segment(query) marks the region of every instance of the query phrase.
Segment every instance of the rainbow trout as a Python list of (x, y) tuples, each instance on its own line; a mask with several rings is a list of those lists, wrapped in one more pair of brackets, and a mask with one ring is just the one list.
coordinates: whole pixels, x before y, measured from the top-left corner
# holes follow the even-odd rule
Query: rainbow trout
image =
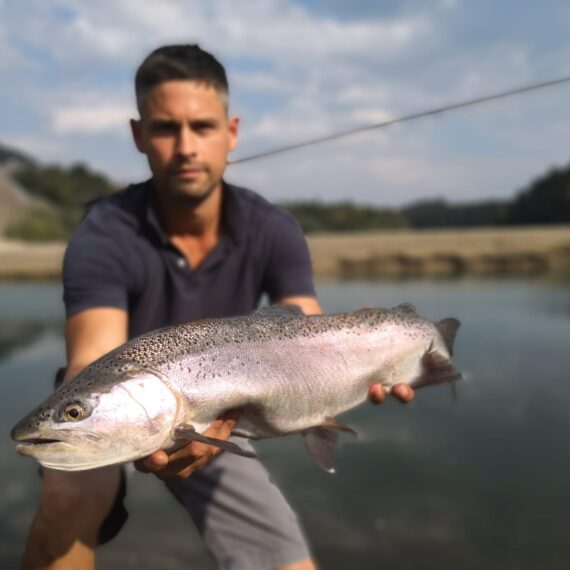
[(48, 399), (20, 421), (11, 432), (20, 454), (33, 457), (46, 467), (63, 470), (81, 470), (135, 460), (160, 449), (172, 449), (194, 439), (240, 455), (253, 456), (234, 442), (214, 439), (201, 435), (215, 418), (229, 410), (241, 410), (233, 435), (256, 439), (301, 432), (310, 455), (327, 471), (333, 471), (333, 453), (338, 430), (353, 431), (351, 427), (337, 421), (335, 417), (365, 401), (370, 385), (380, 381), (389, 391), (395, 383), (406, 382), (414, 388), (457, 380), (462, 377), (450, 361), (455, 334), (460, 324), (455, 318), (434, 323), (418, 315), (410, 304), (392, 309), (363, 309), (352, 313), (305, 316), (298, 307), (281, 305), (261, 309), (248, 316), (198, 321), (166, 327), (135, 338), (89, 365), (74, 379), (58, 388)]

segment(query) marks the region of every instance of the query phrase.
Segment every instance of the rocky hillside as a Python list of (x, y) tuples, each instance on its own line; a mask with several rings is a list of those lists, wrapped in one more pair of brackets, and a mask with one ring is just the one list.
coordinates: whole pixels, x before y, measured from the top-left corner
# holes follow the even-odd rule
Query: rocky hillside
[(23, 218), (28, 213), (34, 211), (41, 211), (50, 212), (52, 208), (47, 201), (33, 195), (17, 182), (15, 175), (20, 168), (25, 167), (32, 164), (31, 160), (17, 152), (11, 152), (0, 145), (0, 235), (4, 234), (7, 227), (16, 220)]
[(43, 165), (32, 158), (19, 151), (0, 145), (0, 236), (35, 241), (65, 240), (81, 218), (88, 202), (113, 192), (115, 187), (104, 175), (91, 171), (86, 165), (78, 164), (67, 167), (56, 165)]

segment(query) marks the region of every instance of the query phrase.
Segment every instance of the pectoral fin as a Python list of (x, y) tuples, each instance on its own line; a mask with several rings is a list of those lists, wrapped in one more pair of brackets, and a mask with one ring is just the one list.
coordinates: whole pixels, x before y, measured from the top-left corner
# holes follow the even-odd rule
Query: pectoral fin
[(358, 435), (356, 431), (351, 427), (345, 424), (340, 423), (332, 418), (327, 418), (321, 426), (317, 426), (303, 432), (305, 444), (308, 452), (315, 461), (329, 473), (335, 473), (334, 462), (334, 449), (338, 440), (337, 430), (349, 432)]
[(175, 428), (173, 436), (177, 441), (195, 441), (217, 447), (225, 451), (246, 457), (255, 458), (257, 457), (255, 453), (244, 449), (234, 443), (228, 441), (206, 436), (195, 431), (194, 426), (187, 424), (181, 424)]
[(463, 375), (456, 369), (448, 358), (435, 350), (427, 351), (422, 360), (422, 371), (421, 375), (410, 383), (410, 386), (415, 389), (423, 387), (447, 382), (452, 383), (463, 378)]

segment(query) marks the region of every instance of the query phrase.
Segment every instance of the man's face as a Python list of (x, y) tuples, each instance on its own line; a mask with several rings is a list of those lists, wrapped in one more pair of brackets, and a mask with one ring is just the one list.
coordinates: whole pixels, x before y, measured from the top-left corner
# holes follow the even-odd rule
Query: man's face
[(163, 82), (151, 90), (142, 103), (140, 120), (131, 122), (134, 137), (138, 150), (147, 156), (155, 184), (159, 192), (188, 199), (198, 204), (219, 186), (226, 166), (228, 152), (237, 146), (238, 117), (228, 117), (223, 97), (212, 87), (193, 81), (179, 80)]

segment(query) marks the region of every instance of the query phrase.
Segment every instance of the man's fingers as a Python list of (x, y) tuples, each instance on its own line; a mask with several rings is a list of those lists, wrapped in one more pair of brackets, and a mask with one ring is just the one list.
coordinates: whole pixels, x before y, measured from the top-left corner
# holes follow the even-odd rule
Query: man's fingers
[(220, 448), (192, 442), (186, 446), (184, 451), (180, 454), (178, 452), (175, 458), (172, 454), (168, 466), (155, 474), (161, 479), (165, 479), (177, 476), (177, 477), (186, 478), (196, 471), (200, 470), (208, 464), (210, 460), (220, 452)]
[(162, 470), (169, 462), (169, 458), (166, 452), (162, 451), (158, 451), (133, 463), (137, 469), (142, 472), (156, 472)]
[[(407, 403), (414, 399), (414, 391), (407, 383), (398, 383), (392, 388), (391, 392), (400, 402)], [(375, 404), (381, 404), (386, 398), (386, 390), (383, 385), (378, 383), (370, 387), (368, 395), (371, 402)]]
[[(221, 417), (215, 420), (203, 434), (210, 437), (216, 437), (226, 439), (231, 435), (231, 431), (235, 426), (239, 417), (239, 412), (236, 410), (230, 410)], [(223, 438), (221, 434), (226, 435)]]
[(372, 403), (377, 404), (381, 404), (385, 400), (386, 396), (386, 391), (384, 387), (380, 384), (373, 384), (369, 389), (369, 399)]
[(404, 383), (399, 383), (392, 388), (392, 393), (396, 398), (402, 402), (406, 403), (411, 401), (414, 397), (414, 392), (412, 388), (408, 384)]
[[(201, 469), (215, 456), (221, 452), (220, 448), (195, 441), (191, 441), (182, 447), (168, 454), (163, 451), (158, 451), (136, 462), (135, 466), (139, 471), (147, 473), (151, 472), (163, 479), (175, 476), (186, 478), (194, 472)], [(213, 422), (211, 426), (204, 432), (205, 436), (216, 439), (227, 440), (236, 424), (240, 413), (235, 410), (230, 410)]]
[(225, 422), (231, 423), (232, 427), (232, 429), (239, 418), (240, 412), (239, 410), (227, 410), (229, 411), (225, 412), (222, 418)]

